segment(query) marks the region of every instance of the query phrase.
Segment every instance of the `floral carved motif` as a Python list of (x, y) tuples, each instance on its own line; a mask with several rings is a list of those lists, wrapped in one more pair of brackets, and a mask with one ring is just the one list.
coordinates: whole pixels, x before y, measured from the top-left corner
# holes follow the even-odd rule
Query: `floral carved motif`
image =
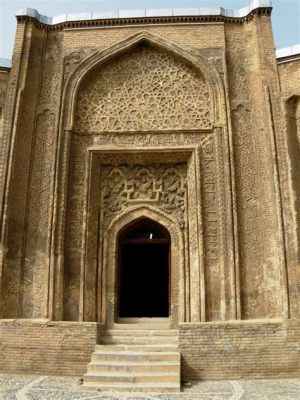
[(186, 62), (164, 52), (148, 47), (138, 47), (130, 53), (122, 55), (115, 59), (113, 63), (109, 63), (96, 69), (87, 76), (82, 84), (78, 94), (75, 125), (75, 131), (80, 132), (125, 131), (143, 131), (177, 129), (207, 129), (212, 127), (212, 110), (209, 90), (202, 74)]
[(105, 226), (124, 209), (136, 204), (141, 203), (154, 204), (165, 212), (176, 216), (182, 226), (184, 226), (185, 216), (186, 188), (186, 168), (185, 164), (178, 164), (173, 166), (167, 165), (146, 166), (134, 165), (122, 165), (117, 167), (109, 166), (103, 166), (101, 173), (101, 208), (103, 211), (103, 221)]

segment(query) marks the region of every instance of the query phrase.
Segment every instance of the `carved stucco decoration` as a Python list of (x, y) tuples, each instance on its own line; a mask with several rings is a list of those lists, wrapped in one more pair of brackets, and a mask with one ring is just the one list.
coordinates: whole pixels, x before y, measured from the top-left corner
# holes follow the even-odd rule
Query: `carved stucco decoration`
[[(31, 186), (27, 221), (28, 225), (26, 249), (26, 256), (24, 272), (22, 282), (22, 312), (24, 316), (29, 317), (33, 315), (36, 317), (44, 317), (46, 304), (45, 299), (47, 296), (45, 289), (46, 275), (47, 271), (44, 267), (47, 261), (47, 244), (49, 227), (51, 216), (49, 208), (49, 193), (51, 193), (53, 160), (53, 156), (55, 145), (55, 115), (48, 109), (37, 117), (36, 133), (31, 178)], [(34, 300), (31, 294), (34, 289)]]
[(40, 99), (40, 103), (43, 104), (47, 104), (52, 101), (58, 99), (59, 93), (60, 78), (61, 76), (59, 72), (53, 71), (51, 69), (49, 74), (45, 76), (42, 86), (42, 89)]
[[(252, 103), (250, 76), (247, 72), (245, 43), (242, 39), (228, 42), (227, 51), (229, 78), (229, 90), (231, 102), (234, 154), (236, 181), (237, 212), (239, 228), (238, 240), (241, 293), (241, 316), (246, 319), (264, 317), (273, 318), (281, 315), (282, 299), (277, 293), (281, 293), (281, 285), (278, 264), (280, 257), (277, 251), (278, 243), (276, 221), (274, 217), (274, 198), (271, 191), (272, 178), (269, 157), (265, 151), (266, 143), (264, 128), (261, 124), (264, 118), (261, 112), (257, 110), (254, 119), (254, 112), (256, 105)], [(273, 236), (274, 243), (270, 244), (269, 237)]]
[(86, 58), (98, 52), (97, 51), (97, 50), (93, 48), (81, 48), (78, 50), (66, 55), (64, 59), (64, 80), (66, 81), (69, 76), (80, 63)]
[(52, 202), (52, 196), (54, 184), (56, 137), (57, 132), (56, 127), (58, 115), (61, 86), (61, 72), (62, 36), (59, 32), (47, 35), (46, 50), (42, 73), (42, 79), (38, 101), (36, 123), (33, 142), (31, 170), (31, 176), (28, 187), (27, 230), (26, 234), (25, 257), (21, 281), (21, 307), (23, 316), (40, 318), (47, 316), (47, 284), (47, 267), (50, 263), (49, 258), (51, 234)]
[[(184, 226), (183, 221), (188, 225), (189, 239), (190, 248), (193, 254), (191, 263), (194, 269), (192, 275), (199, 276), (197, 269), (198, 257), (202, 257), (201, 264), (210, 263), (210, 273), (205, 279), (202, 270), (201, 299), (199, 282), (194, 280), (192, 291), (194, 291), (193, 304), (186, 306), (187, 320), (206, 319), (220, 319), (219, 293), (207, 308), (207, 314), (205, 318), (205, 290), (204, 279), (207, 285), (212, 287), (211, 276), (220, 277), (219, 259), (216, 255), (219, 251), (219, 215), (217, 209), (221, 202), (211, 200), (214, 195), (218, 198), (218, 186), (212, 184), (216, 177), (216, 154), (210, 149), (216, 145), (212, 131), (215, 123), (222, 124), (224, 115), (222, 111), (222, 83), (219, 75), (214, 67), (206, 58), (186, 51), (175, 44), (158, 36), (142, 31), (108, 48), (91, 55), (84, 56), (81, 60), (77, 57), (65, 77), (65, 87), (63, 95), (65, 129), (71, 133), (72, 183), (69, 193), (65, 259), (66, 268), (64, 302), (64, 314), (71, 320), (75, 320), (83, 312), (93, 316), (95, 306), (91, 286), (92, 278), (87, 280), (86, 294), (89, 299), (84, 306), (79, 302), (80, 282), (80, 272), (84, 264), (84, 258), (80, 259), (80, 255), (85, 245), (82, 230), (84, 219), (83, 205), (85, 201), (84, 195), (88, 180), (87, 169), (83, 160), (87, 160), (87, 148), (100, 145), (115, 146), (117, 150), (123, 147), (161, 147), (162, 157), (154, 161), (152, 152), (136, 153), (134, 160), (127, 160), (117, 151), (112, 159), (99, 160), (101, 170), (108, 167), (112, 169), (127, 165), (140, 168), (161, 167), (170, 168), (187, 161), (174, 161), (174, 153), (162, 151), (170, 146), (191, 145), (200, 146), (203, 150), (195, 152), (184, 176), (184, 180), (190, 182), (185, 189), (187, 197), (194, 200), (182, 211), (175, 195), (176, 211), (163, 209), (163, 205), (169, 206), (169, 199), (164, 199), (162, 194), (156, 204), (157, 192), (154, 198), (147, 196), (147, 183), (144, 188), (143, 195), (139, 194), (128, 200), (131, 192), (123, 184), (115, 185), (115, 189), (121, 192), (116, 203), (120, 211), (110, 212), (107, 221), (100, 215), (100, 232), (95, 228), (99, 235), (106, 230), (112, 220), (141, 204), (145, 204), (163, 212), (178, 221), (178, 225)], [(178, 101), (172, 115), (154, 107), (155, 115), (151, 115), (152, 106), (148, 107), (144, 120), (134, 120), (138, 125), (133, 124), (128, 113), (133, 110), (131, 100), (135, 101), (135, 106), (139, 109), (142, 97), (148, 93), (152, 96), (153, 82), (157, 83), (158, 90), (164, 89), (171, 102)], [(110, 122), (103, 126), (91, 127), (91, 121), (101, 117), (97, 110), (100, 101), (100, 106), (110, 107), (109, 117), (118, 119), (116, 128)], [(196, 192), (200, 193), (200, 174), (194, 172), (202, 170), (208, 171), (209, 178), (202, 181), (205, 194), (201, 199), (203, 210), (207, 216), (203, 216), (203, 225), (198, 228), (198, 217), (201, 225), (201, 210), (196, 207)], [(96, 102), (87, 105), (94, 104), (97, 109), (90, 109), (91, 114), (85, 114), (85, 122), (80, 118), (82, 94), (90, 96), (95, 95)], [(154, 75), (153, 79), (149, 76), (139, 76), (136, 70), (132, 84), (132, 98), (128, 97), (127, 79), (135, 65), (143, 71)], [(192, 112), (204, 117), (204, 123), (197, 123), (185, 109), (185, 98), (191, 96), (193, 100)], [(203, 228), (210, 230), (210, 236), (203, 246), (199, 234)], [(100, 189), (103, 193), (103, 179), (99, 175), (95, 191)], [(104, 72), (110, 75), (105, 84), (100, 82)], [(154, 97), (157, 107), (161, 106), (159, 95)], [(95, 206), (99, 205), (99, 196), (92, 201)], [(94, 258), (92, 251), (88, 250), (88, 259)], [(210, 229), (212, 216), (214, 220), (214, 228)], [(98, 215), (94, 215), (92, 221), (98, 221)], [(79, 123), (85, 126), (82, 131), (78, 127)], [(107, 90), (103, 93), (99, 92), (99, 87)], [(125, 108), (125, 112), (120, 112), (120, 105)], [(195, 85), (198, 91), (194, 97)], [(61, 138), (67, 132), (62, 130)], [(100, 214), (104, 211), (105, 207), (101, 207)], [(205, 255), (209, 248), (210, 256)], [(111, 95), (115, 88), (117, 94)], [(203, 306), (200, 313), (200, 302)], [(205, 107), (209, 114), (205, 115)]]
[[(130, 133), (116, 134), (112, 133), (95, 135), (92, 139), (93, 139), (93, 144), (98, 145), (113, 145), (117, 146), (121, 145), (124, 146), (133, 145), (141, 147), (164, 146), (175, 146), (179, 144), (179, 143), (185, 145), (198, 143), (201, 147), (205, 147), (211, 145), (212, 139), (212, 133), (201, 133), (197, 132), (186, 134), (188, 133), (175, 133), (169, 132), (167, 133), (161, 133), (157, 134), (147, 133)], [(167, 157), (167, 153), (165, 156)]]
[[(6, 169), (8, 165), (7, 157), (8, 151), (11, 135), (10, 126), (10, 122), (13, 117), (13, 108), (10, 100), (15, 98), (17, 94), (17, 81), (19, 72), (19, 68), (11, 68), (10, 75), (6, 90), (6, 95), (5, 99), (6, 107), (6, 114), (5, 121), (3, 117), (1, 132), (0, 149), (0, 181), (4, 183), (4, 178)], [(4, 193), (4, 185), (0, 185), (0, 208), (3, 209), (3, 202), (5, 198)], [(18, 56), (15, 56), (15, 62), (18, 63)], [(0, 263), (1, 261), (1, 257), (3, 253), (0, 253)], [(0, 218), (3, 218), (2, 214)]]
[(186, 193), (186, 164), (171, 165), (154, 165), (150, 166), (132, 165), (121, 165), (117, 167), (109, 166), (103, 166), (101, 170), (101, 205), (104, 227), (108, 226), (112, 219), (116, 217), (122, 211), (132, 206), (139, 204), (152, 204), (167, 213), (176, 216), (181, 227), (184, 227), (185, 223)]
[(208, 129), (212, 127), (212, 110), (209, 90), (202, 74), (186, 62), (163, 51), (144, 45), (139, 46), (129, 53), (116, 57), (113, 63), (108, 63), (97, 68), (87, 76), (81, 85), (77, 99), (76, 116), (74, 129), (78, 132), (126, 131), (139, 131), (179, 129)]
[[(131, 165), (142, 170), (152, 168), (172, 168), (187, 162), (190, 156), (190, 149), (188, 154), (184, 152), (177, 153), (176, 160), (174, 150), (167, 152), (163, 151), (160, 156), (152, 154), (151, 147), (164, 149), (169, 146), (200, 146), (201, 148), (197, 164), (190, 165), (187, 172), (183, 171), (183, 179), (187, 182), (186, 195), (190, 203), (186, 202), (186, 207), (183, 215), (177, 206), (172, 210), (173, 204), (179, 204), (184, 197), (171, 194), (176, 201), (172, 202), (160, 195), (160, 201), (155, 202), (157, 197), (148, 196), (145, 200), (147, 192), (147, 184), (143, 189), (144, 195), (138, 194), (132, 195), (132, 187), (125, 193), (123, 182), (119, 185), (111, 182), (110, 186), (118, 193), (114, 195), (118, 200), (114, 205), (107, 200), (109, 207), (116, 205), (116, 212), (109, 211), (105, 222), (100, 216), (100, 230), (106, 231), (108, 225), (106, 221), (113, 219), (131, 209), (143, 204), (159, 209), (180, 223), (180, 215), (184, 216), (189, 228), (189, 242), (194, 250), (199, 240), (197, 228), (195, 182), (201, 182), (201, 198), (203, 214), (204, 248), (204, 256), (206, 268), (206, 290), (209, 295), (209, 300), (206, 307), (206, 317), (208, 321), (221, 319), (219, 278), (221, 273), (220, 266), (220, 238), (219, 221), (220, 215), (219, 208), (224, 208), (219, 196), (219, 190), (216, 182), (218, 161), (216, 160), (214, 133), (193, 132), (185, 133), (130, 133), (115, 133), (92, 135), (75, 135), (71, 150), (73, 160), (72, 177), (69, 196), (68, 211), (66, 262), (70, 271), (66, 276), (67, 287), (65, 289), (65, 314), (68, 319), (76, 320), (78, 313), (80, 263), (79, 256), (83, 247), (84, 236), (82, 232), (84, 224), (84, 214), (83, 207), (88, 179), (86, 173), (86, 166), (83, 161), (86, 156), (86, 150), (94, 145), (99, 146), (116, 145), (115, 149), (138, 146), (145, 151), (135, 153), (133, 158), (128, 158), (121, 152), (106, 153), (104, 157), (98, 160), (102, 172), (106, 169), (106, 174), (123, 166)], [(88, 288), (89, 304), (84, 307), (93, 316), (94, 298)], [(103, 193), (103, 179), (99, 176), (93, 184), (97, 193), (99, 189)], [(97, 225), (98, 217), (95, 213), (92, 218), (91, 230), (97, 235), (98, 230)], [(99, 209), (99, 195), (92, 196), (91, 209)], [(196, 181), (195, 172), (195, 166), (201, 173), (201, 178)], [(87, 246), (91, 246), (93, 238), (89, 237)], [(95, 240), (92, 247), (96, 252), (97, 244)], [(163, 169), (161, 175), (157, 176), (159, 180), (166, 171)], [(127, 203), (127, 197), (134, 197)], [(167, 208), (162, 208), (164, 200)], [(150, 185), (155, 187), (156, 194), (158, 185)], [(180, 187), (177, 180), (175, 187)], [(100, 211), (105, 209), (100, 205)], [(218, 132), (221, 137), (223, 132)], [(120, 197), (119, 192), (123, 193)]]
[(0, 105), (3, 106), (5, 104), (7, 88), (8, 84), (8, 80), (7, 82), (0, 82)]
[(43, 73), (43, 77), (41, 86), (41, 90), (39, 98), (39, 103), (44, 106), (45, 105), (49, 105), (54, 106), (59, 100), (60, 95), (61, 77), (61, 69), (60, 65), (61, 61), (62, 45), (62, 40), (59, 34), (49, 35), (47, 42), (47, 51), (45, 55), (45, 61)]

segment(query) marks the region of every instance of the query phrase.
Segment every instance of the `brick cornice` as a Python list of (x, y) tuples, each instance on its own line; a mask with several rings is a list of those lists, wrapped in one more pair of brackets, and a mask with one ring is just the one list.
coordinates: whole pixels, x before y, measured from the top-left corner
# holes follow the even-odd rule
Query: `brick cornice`
[(137, 17), (120, 18), (98, 19), (77, 20), (71, 21), (65, 21), (54, 24), (49, 24), (41, 21), (35, 17), (27, 15), (20, 15), (16, 16), (18, 23), (32, 22), (38, 27), (49, 30), (60, 30), (76, 28), (112, 27), (133, 26), (158, 25), (168, 25), (210, 23), (232, 23), (239, 24), (251, 21), (255, 15), (262, 16), (260, 15), (270, 16), (272, 11), (272, 7), (260, 7), (253, 10), (243, 17), (234, 17), (222, 15), (195, 15), (185, 16)]

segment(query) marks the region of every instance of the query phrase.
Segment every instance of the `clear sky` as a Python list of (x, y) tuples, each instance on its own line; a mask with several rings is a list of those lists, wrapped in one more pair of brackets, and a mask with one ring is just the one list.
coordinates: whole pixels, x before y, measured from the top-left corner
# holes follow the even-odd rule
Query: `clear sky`
[[(15, 14), (19, 9), (26, 8), (34, 8), (38, 10), (40, 14), (52, 16), (68, 12), (103, 11), (121, 9), (170, 8), (203, 7), (222, 7), (230, 9), (237, 9), (245, 6), (249, 4), (251, 0), (145, 0), (45, 0), (0, 0), (0, 58), (11, 58), (16, 24)], [(272, 17), (276, 49), (297, 44), (300, 44), (300, 0), (272, 0), (273, 10)]]

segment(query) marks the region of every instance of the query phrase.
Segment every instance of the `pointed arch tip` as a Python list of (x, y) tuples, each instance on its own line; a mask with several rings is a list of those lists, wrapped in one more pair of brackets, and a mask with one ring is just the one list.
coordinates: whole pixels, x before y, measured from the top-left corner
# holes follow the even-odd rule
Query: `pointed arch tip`
[(300, 99), (300, 91), (299, 93), (295, 93), (286, 98), (286, 102), (297, 101), (299, 101)]
[(145, 230), (145, 231), (154, 232), (154, 236), (160, 236), (161, 239), (167, 239), (170, 241), (171, 238), (169, 230), (163, 225), (159, 222), (155, 220), (148, 216), (140, 216), (125, 225), (119, 230), (118, 235), (119, 240), (129, 235), (133, 235), (131, 234), (136, 231), (139, 232)]
[(107, 232), (111, 232), (118, 226), (119, 233), (129, 225), (140, 219), (148, 219), (160, 225), (170, 233), (168, 234), (175, 233), (175, 231), (179, 239), (180, 235), (180, 227), (176, 219), (157, 208), (150, 205), (140, 205), (126, 210), (126, 211), (112, 220), (107, 228)]
[(213, 65), (211, 64), (200, 54), (195, 55), (191, 49), (187, 50), (175, 43), (159, 35), (143, 30), (133, 34), (122, 40), (100, 51), (95, 50), (89, 54), (80, 62), (79, 62), (77, 67), (70, 75), (68, 80), (71, 80), (72, 76), (76, 76), (79, 71), (80, 79), (92, 70), (98, 65), (106, 62), (109, 60), (137, 47), (139, 44), (146, 43), (150, 46), (164, 50), (185, 60), (202, 72), (206, 80), (211, 81), (212, 78), (216, 79), (220, 79), (219, 74)]

